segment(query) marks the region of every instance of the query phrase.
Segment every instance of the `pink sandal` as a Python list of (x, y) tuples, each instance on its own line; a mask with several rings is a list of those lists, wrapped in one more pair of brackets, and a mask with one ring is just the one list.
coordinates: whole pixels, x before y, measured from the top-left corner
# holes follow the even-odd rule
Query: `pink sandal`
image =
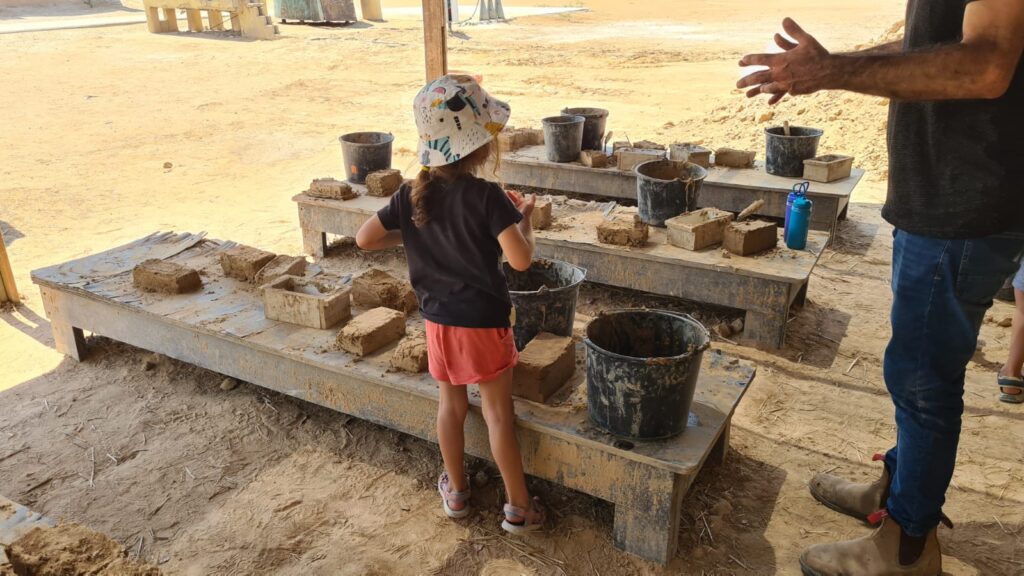
[[(513, 534), (519, 534), (534, 531), (542, 528), (546, 518), (545, 510), (541, 504), (539, 498), (535, 497), (531, 500), (530, 510), (526, 510), (507, 503), (504, 507), (505, 518), (500, 526), (506, 531)], [(520, 520), (513, 522), (509, 517), (515, 517)]]
[[(459, 492), (452, 491), (450, 488), (450, 481), (447, 472), (443, 472), (439, 478), (438, 483), (438, 490), (442, 498), (443, 507), (447, 516), (454, 519), (458, 519), (466, 517), (470, 512), (469, 500), (471, 495), (470, 482), (468, 475), (465, 478), (467, 488), (463, 491)], [(459, 509), (452, 509), (451, 505), (464, 505)]]

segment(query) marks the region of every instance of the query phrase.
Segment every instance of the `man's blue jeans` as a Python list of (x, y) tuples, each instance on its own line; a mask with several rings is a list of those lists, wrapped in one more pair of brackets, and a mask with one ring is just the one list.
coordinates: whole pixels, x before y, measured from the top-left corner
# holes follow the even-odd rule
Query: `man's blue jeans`
[(918, 236), (898, 229), (894, 235), (892, 274), (893, 302), (891, 312), (892, 336), (884, 355), (884, 378), (894, 404), (897, 429), (897, 445), (886, 454), (885, 461), (891, 475), (890, 495), (886, 505), (889, 514), (909, 535), (923, 536), (939, 523), (945, 494), (953, 474), (961, 425), (965, 370), (976, 349), (978, 333), (985, 313), (992, 303), (992, 298), (1018, 266), (1024, 246), (1024, 236), (1010, 234), (967, 240), (945, 240)]

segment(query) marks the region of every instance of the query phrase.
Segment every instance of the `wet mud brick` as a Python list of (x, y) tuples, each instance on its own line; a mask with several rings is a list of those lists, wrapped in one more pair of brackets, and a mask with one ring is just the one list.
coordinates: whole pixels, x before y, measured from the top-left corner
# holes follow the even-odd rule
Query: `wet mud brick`
[(133, 270), (133, 284), (138, 288), (145, 291), (173, 294), (178, 294), (190, 292), (197, 290), (202, 286), (202, 281), (197, 271), (179, 264), (158, 259), (149, 259), (136, 266)]
[(695, 251), (720, 244), (723, 240), (725, 229), (735, 216), (730, 212), (711, 208), (704, 208), (666, 220), (668, 242), (675, 246), (689, 250)]
[(304, 275), (307, 265), (307, 261), (302, 257), (296, 257), (285, 255), (278, 255), (261, 269), (257, 274), (255, 281), (257, 285), (263, 285), (274, 281), (283, 276), (300, 276)]
[(539, 129), (505, 127), (507, 128), (498, 134), (499, 149), (504, 152), (511, 152), (523, 147), (537, 145), (544, 145), (544, 140), (543, 131)]
[(220, 263), (226, 276), (249, 282), (253, 282), (261, 269), (275, 258), (276, 254), (248, 246), (238, 245), (220, 253)]
[(541, 333), (530, 341), (521, 353), (519, 361), (513, 371), (513, 394), (537, 402), (543, 403), (553, 394), (559, 390), (574, 373), (576, 368), (575, 347), (572, 337), (562, 337), (547, 333)]
[(552, 202), (544, 200), (537, 200), (533, 211), (531, 215), (531, 223), (534, 230), (545, 230), (551, 227), (552, 219)]
[(711, 150), (697, 144), (691, 143), (675, 143), (670, 145), (669, 150), (669, 159), (676, 161), (688, 161), (699, 165), (705, 168), (710, 168), (710, 162)]
[(655, 160), (659, 160), (665, 158), (665, 150), (658, 150), (631, 148), (621, 148), (616, 154), (618, 158), (617, 163), (618, 169), (622, 171), (631, 171), (638, 165), (644, 162)]
[(389, 197), (397, 191), (404, 181), (400, 171), (396, 169), (387, 169), (370, 173), (366, 178), (367, 194), (376, 197)]
[(382, 348), (404, 336), (406, 332), (406, 314), (383, 306), (364, 313), (354, 318), (339, 332), (336, 342), (341, 349), (361, 357), (372, 353)]
[(777, 225), (772, 222), (747, 220), (743, 222), (733, 222), (726, 227), (723, 240), (723, 246), (728, 251), (741, 256), (753, 255), (775, 247), (778, 241)]
[(715, 166), (737, 168), (753, 168), (756, 153), (753, 151), (746, 151), (724, 147), (718, 149), (715, 154)]
[(390, 364), (393, 369), (413, 373), (421, 373), (428, 370), (428, 348), (425, 334), (421, 331), (416, 331), (409, 334), (400, 341), (392, 356)]
[(830, 154), (816, 157), (811, 159), (804, 160), (804, 164), (803, 179), (808, 180), (825, 183), (843, 179), (849, 177), (852, 171), (852, 165), (854, 158), (850, 156)]
[(585, 166), (593, 168), (606, 168), (609, 164), (609, 155), (608, 155), (601, 151), (593, 150), (582, 150), (580, 156), (580, 162)]
[(366, 307), (385, 307), (411, 314), (418, 309), (418, 302), (414, 291), (409, 283), (393, 276), (379, 269), (371, 268), (353, 280), (352, 287), (352, 297), (355, 304)]
[(316, 281), (295, 276), (283, 276), (266, 285), (262, 289), (265, 316), (269, 319), (320, 329), (327, 329), (351, 317), (351, 306), (350, 289), (346, 287), (335, 287)]
[(640, 220), (639, 215), (617, 215), (603, 221), (597, 226), (597, 234), (599, 242), (607, 244), (641, 247), (647, 243), (649, 230), (648, 225)]
[(319, 178), (312, 181), (309, 188), (306, 193), (310, 196), (318, 198), (328, 199), (349, 200), (359, 196), (348, 183), (332, 178)]

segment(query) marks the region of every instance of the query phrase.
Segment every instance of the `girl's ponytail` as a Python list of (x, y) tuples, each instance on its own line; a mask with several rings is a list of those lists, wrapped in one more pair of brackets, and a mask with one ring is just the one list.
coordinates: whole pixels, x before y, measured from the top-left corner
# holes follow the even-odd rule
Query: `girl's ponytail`
[(423, 167), (411, 185), (410, 199), (413, 209), (412, 220), (415, 226), (423, 228), (429, 221), (429, 197), (436, 192), (436, 187), (452, 181), (462, 175), (469, 175), (478, 173), (489, 160), (493, 162), (495, 176), (500, 165), (500, 152), (497, 138), (495, 138), (454, 163), (433, 168)]
[(433, 177), (430, 168), (424, 167), (419, 173), (411, 186), (410, 198), (413, 209), (412, 219), (415, 226), (422, 227), (429, 222), (429, 218), (427, 206), (428, 198), (433, 182)]

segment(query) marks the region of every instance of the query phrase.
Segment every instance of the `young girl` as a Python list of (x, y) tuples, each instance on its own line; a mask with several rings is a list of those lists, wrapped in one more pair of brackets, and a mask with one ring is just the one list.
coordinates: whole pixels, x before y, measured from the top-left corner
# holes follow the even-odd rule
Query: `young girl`
[(507, 104), (490, 97), (470, 76), (448, 75), (431, 82), (417, 94), (413, 105), (420, 138), (419, 153), (423, 168), (411, 186), (403, 186), (379, 212), (362, 226), (355, 240), (363, 250), (378, 250), (404, 244), (410, 275), (426, 325), (430, 374), (438, 381), (440, 393), (437, 433), (446, 471), (437, 482), (445, 513), (455, 519), (469, 514), (470, 482), (464, 470), (464, 423), (468, 410), (467, 385), (478, 383), (493, 456), (501, 472), (509, 502), (504, 507), (503, 529), (515, 533), (533, 530), (543, 525), (544, 513), (537, 499), (529, 497), (515, 430), (515, 416), (511, 393), (512, 369), (519, 358), (511, 332), (512, 306), (501, 264), (502, 253), (513, 268), (524, 271), (531, 265), (534, 246), (530, 217), (536, 199), (505, 193), (500, 186), (473, 176), (491, 158), (497, 161), (496, 135), (505, 126), (511, 111)]

